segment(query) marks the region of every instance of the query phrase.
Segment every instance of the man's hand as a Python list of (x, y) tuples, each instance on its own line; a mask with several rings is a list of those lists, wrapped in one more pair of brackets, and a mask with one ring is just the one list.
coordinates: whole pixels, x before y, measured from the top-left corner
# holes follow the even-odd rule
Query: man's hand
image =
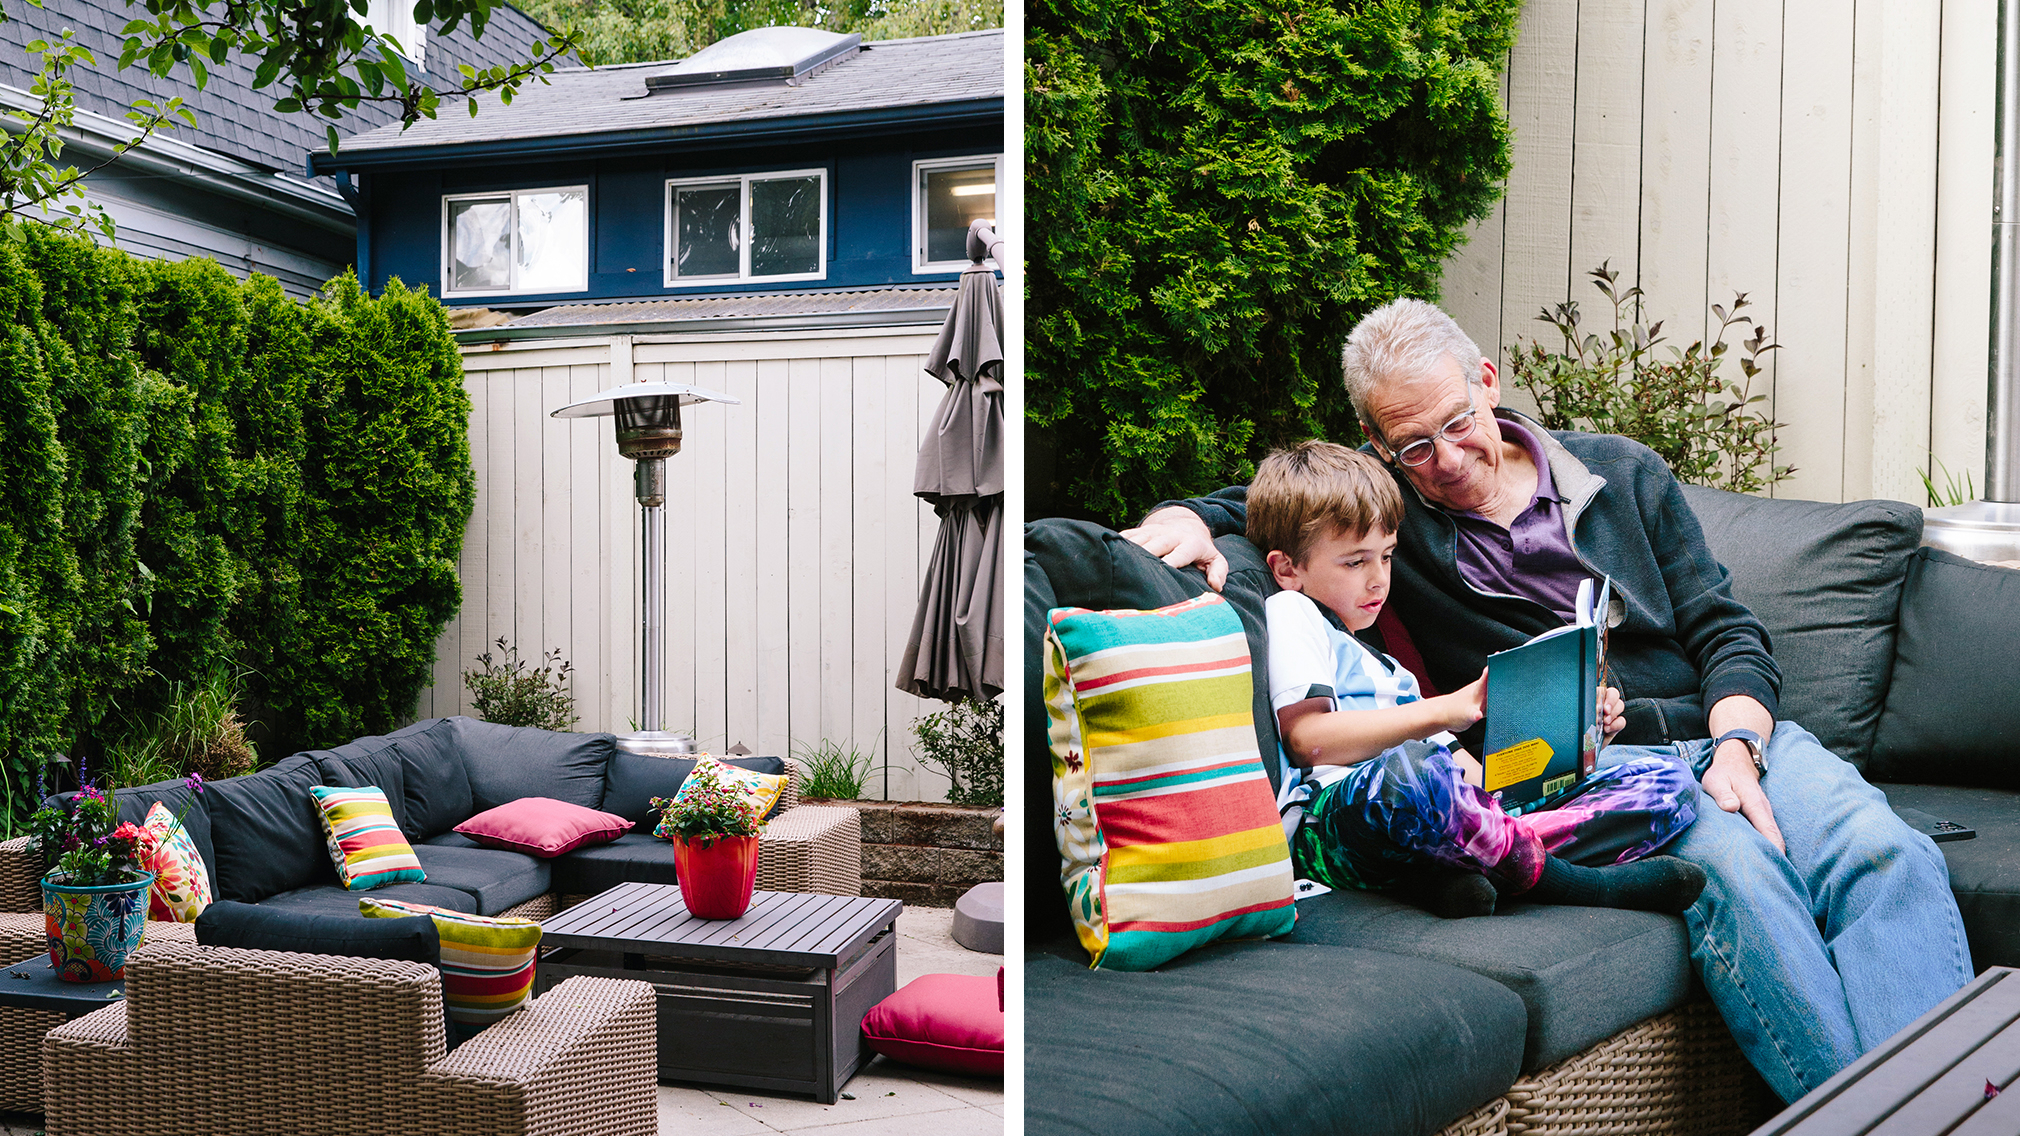
[[(1763, 791), (1749, 751), (1742, 741), (1732, 740), (1719, 747), (1710, 766), (1700, 780), (1701, 786), (1724, 811), (1740, 813), (1780, 851), (1786, 853), (1785, 842), (1774, 819), (1772, 809)], [(1708, 716), (1713, 737), (1736, 728), (1749, 728), (1766, 740), (1773, 736), (1773, 716), (1755, 699), (1742, 695), (1732, 695), (1717, 701)]]
[(1196, 513), (1181, 506), (1169, 506), (1146, 517), (1142, 526), (1122, 531), (1120, 535), (1144, 548), (1174, 568), (1197, 566), (1204, 570), (1207, 584), (1216, 592), (1222, 591), (1229, 569), (1228, 562), (1215, 546), (1208, 528)]
[(1610, 687), (1602, 687), (1599, 692), (1598, 715), (1602, 724), (1603, 744), (1609, 743), (1625, 726), (1623, 697), (1618, 689)]

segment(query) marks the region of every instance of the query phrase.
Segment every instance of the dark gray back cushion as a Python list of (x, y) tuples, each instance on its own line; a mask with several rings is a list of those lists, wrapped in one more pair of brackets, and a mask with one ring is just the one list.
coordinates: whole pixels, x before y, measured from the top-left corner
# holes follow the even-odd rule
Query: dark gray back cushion
[(1779, 716), (1804, 726), (1832, 751), (1863, 769), (1870, 754), (1893, 663), (1902, 579), (1921, 535), (1922, 510), (1901, 502), (1874, 500), (1838, 504), (1754, 497), (1686, 485), (1683, 492), (1700, 520), (1713, 555), (1731, 572), (1733, 592), (1768, 628), (1772, 653), (1783, 672)]
[(374, 735), (360, 738), (332, 749), (308, 752), (321, 769), (324, 784), (348, 787), (377, 787), (385, 793), (397, 823), (406, 830), (405, 779), (401, 756), (392, 737)]
[(322, 783), (320, 764), (307, 753), (293, 755), (258, 773), (210, 783), (206, 789), (216, 861), (213, 867), (217, 898), (251, 903), (283, 891), (312, 885), (338, 883), (318, 811), (310, 786)]
[[(601, 810), (625, 817), (633, 822), (634, 831), (650, 831), (658, 817), (650, 811), (650, 799), (654, 797), (672, 798), (694, 767), (695, 759), (691, 757), (660, 757), (635, 754), (614, 748), (607, 770), (605, 791)], [(716, 759), (733, 766), (771, 775), (785, 775), (785, 762), (777, 756), (724, 756)], [(784, 802), (782, 796), (765, 816), (770, 819)]]
[(2013, 697), (2013, 676), (2020, 634), (2020, 571), (1976, 563), (1947, 552), (1924, 547), (1916, 552), (1907, 572), (1893, 678), (1880, 719), (1869, 776), (1879, 780), (2020, 789), (2020, 700)]
[(419, 841), (448, 831), (474, 814), (470, 778), (463, 751), (463, 731), (470, 718), (429, 719), (392, 734), (392, 753), (398, 757), (404, 789), (404, 810), (402, 826), (410, 840)]
[(481, 812), (507, 802), (533, 796), (547, 797), (594, 809), (602, 806), (607, 765), (614, 748), (614, 735), (607, 733), (567, 733), (500, 725), (467, 718), (452, 719), (472, 795), (472, 814)]

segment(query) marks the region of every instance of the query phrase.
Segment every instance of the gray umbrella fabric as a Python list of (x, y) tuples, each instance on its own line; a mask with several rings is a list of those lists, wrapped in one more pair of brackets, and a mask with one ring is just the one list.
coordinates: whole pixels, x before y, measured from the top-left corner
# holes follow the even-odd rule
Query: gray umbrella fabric
[(942, 522), (921, 586), (920, 599), (895, 687), (920, 697), (952, 701), (993, 698), (1003, 690), (1004, 611), (1001, 601), (1003, 458), (1002, 313), (995, 272), (981, 266), (977, 233), (971, 228), (970, 253), (979, 262), (963, 274), (956, 300), (924, 368), (949, 386), (920, 449), (915, 474), (915, 494), (933, 504)]

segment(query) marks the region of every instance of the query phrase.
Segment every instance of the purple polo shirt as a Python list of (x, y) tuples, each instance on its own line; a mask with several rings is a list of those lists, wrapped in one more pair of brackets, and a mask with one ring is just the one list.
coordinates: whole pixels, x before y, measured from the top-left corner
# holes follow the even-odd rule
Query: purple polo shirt
[(1457, 526), (1457, 564), (1465, 581), (1484, 591), (1525, 597), (1541, 603), (1568, 621), (1572, 618), (1579, 584), (1591, 575), (1579, 562), (1570, 545), (1563, 512), (1564, 499), (1557, 494), (1544, 450), (1530, 431), (1505, 417), (1496, 420), (1504, 438), (1523, 444), (1539, 472), (1534, 501), (1505, 528), (1478, 513), (1445, 510)]

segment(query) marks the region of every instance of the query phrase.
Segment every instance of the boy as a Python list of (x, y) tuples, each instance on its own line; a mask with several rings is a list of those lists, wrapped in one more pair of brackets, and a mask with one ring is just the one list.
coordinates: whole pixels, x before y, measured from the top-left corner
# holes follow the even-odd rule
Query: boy
[[(1310, 441), (1267, 457), (1248, 491), (1248, 537), (1266, 556), (1281, 591), (1266, 600), (1269, 680), (1285, 761), (1279, 810), (1303, 809), (1291, 843), (1298, 873), (1332, 887), (1391, 888), (1403, 885), (1434, 911), (1448, 917), (1492, 913), (1498, 893), (1540, 902), (1679, 912), (1695, 901), (1706, 880), (1700, 867), (1671, 857), (1644, 858), (1694, 821), (1695, 780), (1686, 766), (1651, 758), (1598, 771), (1570, 798), (1545, 811), (1514, 818), (1481, 789), (1480, 764), (1455, 745), (1452, 731), (1467, 729), (1484, 714), (1486, 675), (1453, 694), (1424, 699), (1411, 672), (1352, 636), (1374, 624), (1385, 601), (1403, 501), (1392, 477), (1376, 458), (1333, 443)], [(1600, 697), (1609, 736), (1622, 725), (1620, 692), (1607, 688)]]

